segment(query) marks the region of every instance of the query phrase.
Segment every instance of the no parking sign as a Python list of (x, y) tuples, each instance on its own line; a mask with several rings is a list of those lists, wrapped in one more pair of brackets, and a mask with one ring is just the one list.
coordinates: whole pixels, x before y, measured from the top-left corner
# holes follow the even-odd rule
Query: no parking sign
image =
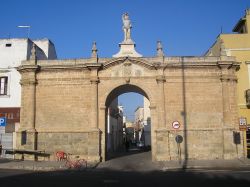
[(175, 129), (179, 129), (180, 127), (180, 123), (178, 121), (174, 121), (172, 124), (172, 127)]

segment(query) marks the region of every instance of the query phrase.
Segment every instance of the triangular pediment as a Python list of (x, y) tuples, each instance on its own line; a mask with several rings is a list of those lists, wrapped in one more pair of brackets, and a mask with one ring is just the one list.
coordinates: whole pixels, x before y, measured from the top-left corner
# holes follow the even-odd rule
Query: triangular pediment
[(129, 63), (138, 65), (144, 67), (148, 69), (150, 69), (154, 68), (154, 65), (151, 63), (142, 58), (125, 57), (121, 57), (119, 58), (114, 58), (108, 61), (103, 64), (103, 69), (108, 69), (108, 68), (122, 64), (129, 64)]
[(107, 73), (112, 77), (137, 77), (144, 76), (150, 71), (154, 70), (154, 65), (150, 63), (143, 59), (139, 58), (121, 57), (123, 58), (116, 58), (109, 61), (103, 64), (103, 70)]

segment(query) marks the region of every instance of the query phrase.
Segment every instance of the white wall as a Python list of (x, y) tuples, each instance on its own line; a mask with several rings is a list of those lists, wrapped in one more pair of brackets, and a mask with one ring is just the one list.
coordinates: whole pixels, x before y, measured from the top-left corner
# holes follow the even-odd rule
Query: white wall
[(53, 59), (57, 59), (57, 56), (56, 51), (54, 45), (49, 39), (45, 38), (44, 39), (38, 40), (33, 40), (33, 41), (45, 54), (47, 58), (48, 59), (52, 60)]
[[(122, 146), (123, 142), (123, 131), (122, 133), (123, 127), (123, 117), (118, 117), (119, 110), (118, 109), (118, 98), (117, 98), (113, 100), (109, 107), (109, 108), (107, 116), (107, 150), (108, 152), (112, 152), (117, 150)], [(115, 110), (115, 113), (112, 114), (116, 116), (112, 116), (110, 113), (110, 111)]]
[[(4, 108), (15, 107), (21, 107), (21, 90), (20, 79), (21, 77), (19, 73), (15, 68), (20, 66), (22, 61), (29, 59), (33, 42), (27, 38), (23, 39), (16, 39), (10, 38), (12, 39), (0, 39), (0, 76), (8, 76), (8, 86), (7, 95), (0, 96), (0, 107)], [(51, 44), (49, 40), (45, 39), (46, 40), (36, 40), (37, 46), (38, 46), (37, 51), (37, 59), (48, 59), (45, 53), (49, 54), (49, 45)], [(51, 54), (51, 58), (56, 57), (56, 52), (55, 54)], [(54, 44), (50, 49), (55, 51)], [(11, 47), (6, 47), (6, 44), (11, 44)], [(42, 50), (44, 48), (45, 52)]]
[[(26, 60), (27, 58), (27, 54), (28, 40), (26, 39), (1, 39), (0, 42), (0, 68), (16, 67), (20, 65), (22, 60)], [(6, 44), (11, 44), (11, 47), (6, 47)]]
[[(7, 96), (0, 96), (0, 107), (20, 107), (21, 101), (21, 87), (19, 83), (20, 81), (20, 75), (15, 68), (21, 65), (21, 61), (27, 59), (27, 55), (28, 41), (27, 39), (4, 39), (0, 40), (0, 76), (7, 76), (8, 78), (8, 88)], [(6, 48), (6, 44), (11, 44), (11, 46)]]
[(144, 98), (144, 123), (143, 121), (144, 125), (144, 129), (145, 143), (146, 147), (148, 145), (151, 145), (151, 122), (150, 107), (149, 109), (150, 104), (149, 100), (145, 97)]
[[(16, 69), (12, 68), (10, 68), (9, 67), (8, 72), (4, 73), (0, 73), (0, 76), (7, 76), (8, 78), (8, 82), (7, 95), (1, 96), (0, 97), (0, 107), (4, 108), (7, 107), (20, 107), (21, 103), (21, 86), (19, 82), (21, 77), (19, 73)], [(1, 72), (1, 67), (0, 70)]]

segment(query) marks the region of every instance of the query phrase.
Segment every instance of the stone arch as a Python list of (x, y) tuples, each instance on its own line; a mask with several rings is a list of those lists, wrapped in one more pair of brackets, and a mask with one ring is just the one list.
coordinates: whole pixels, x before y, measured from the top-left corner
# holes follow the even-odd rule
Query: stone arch
[(144, 90), (139, 87), (135, 85), (129, 84), (123, 84), (125, 85), (121, 85), (115, 88), (110, 92), (109, 93), (106, 98), (105, 106), (109, 106), (109, 105), (112, 101), (114, 99), (120, 95), (125, 93), (132, 92), (138, 93), (144, 96), (149, 100), (150, 100), (149, 96), (148, 95)]
[[(104, 116), (101, 118), (101, 122), (101, 124), (105, 124), (99, 129), (103, 132), (102, 135), (102, 143), (101, 141), (102, 146), (101, 154), (103, 159), (106, 160), (107, 153), (106, 144), (107, 136), (106, 138), (107, 122), (107, 113), (108, 107), (114, 99), (118, 97), (120, 95), (125, 93), (132, 92), (140, 94), (148, 99), (150, 103), (150, 108), (152, 105), (155, 106), (154, 100), (151, 92), (145, 87), (146, 88), (143, 87), (139, 84), (122, 84), (113, 86), (112, 87), (109, 92), (106, 92), (106, 94), (103, 98), (104, 100), (102, 109), (106, 108), (102, 112)], [(152, 142), (152, 150), (153, 148), (153, 140)], [(152, 126), (151, 129), (151, 135), (153, 130), (152, 131)], [(104, 121), (102, 121), (102, 120), (106, 120)]]

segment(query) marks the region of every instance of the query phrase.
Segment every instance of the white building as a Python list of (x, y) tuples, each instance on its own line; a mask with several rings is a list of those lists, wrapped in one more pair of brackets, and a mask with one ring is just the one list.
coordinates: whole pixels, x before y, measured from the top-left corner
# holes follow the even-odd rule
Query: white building
[(149, 109), (150, 104), (149, 100), (145, 97), (144, 98), (144, 112), (143, 110), (144, 114), (143, 119), (144, 132), (145, 146), (151, 146), (151, 123), (150, 108)]
[[(49, 39), (31, 40), (27, 38), (22, 39), (18, 38), (11, 38), (9, 39), (0, 39), (0, 117), (7, 117), (7, 125), (5, 129), (5, 133), (12, 133), (16, 131), (20, 120), (21, 93), (20, 76), (19, 72), (15, 68), (22, 64), (20, 63), (24, 60), (29, 60), (33, 43), (36, 44), (36, 51), (37, 59), (41, 60), (46, 59), (56, 59), (57, 57), (55, 48), (53, 43)], [(0, 142), (4, 144), (3, 136), (4, 136), (2, 131)]]
[(134, 123), (135, 135), (135, 139), (137, 142), (142, 141), (144, 142), (144, 137), (142, 137), (143, 129), (144, 113), (144, 108), (142, 107), (137, 107), (135, 111), (135, 119)]
[(123, 108), (122, 106), (118, 106), (118, 98), (114, 99), (108, 108), (107, 113), (107, 152), (115, 152), (122, 148), (123, 144)]
[(137, 141), (143, 141), (145, 146), (151, 146), (151, 123), (150, 110), (149, 106), (150, 104), (149, 100), (145, 97), (144, 98), (144, 102), (143, 107), (138, 107), (135, 111), (135, 128), (137, 132), (136, 136)]

